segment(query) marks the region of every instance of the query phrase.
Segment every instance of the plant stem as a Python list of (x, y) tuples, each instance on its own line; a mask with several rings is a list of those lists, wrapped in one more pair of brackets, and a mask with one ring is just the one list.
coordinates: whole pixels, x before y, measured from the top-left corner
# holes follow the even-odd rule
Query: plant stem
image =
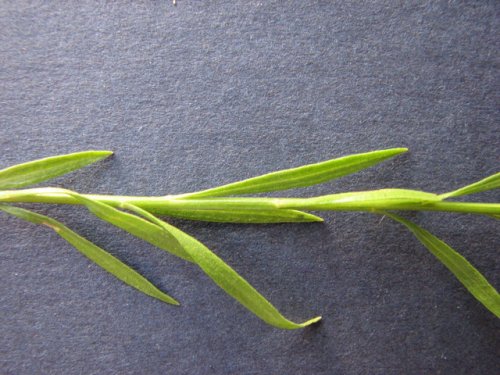
[[(115, 207), (119, 207), (126, 203), (138, 206), (148, 211), (164, 215), (181, 216), (184, 211), (200, 211), (209, 210), (229, 212), (233, 210), (280, 210), (284, 209), (350, 211), (402, 210), (421, 211), (439, 211), (496, 215), (500, 215), (500, 204), (492, 203), (455, 202), (438, 200), (430, 201), (391, 198), (390, 193), (399, 191), (388, 189), (382, 199), (373, 199), (373, 195), (382, 191), (374, 191), (334, 194), (322, 197), (304, 198), (256, 198), (252, 197), (230, 198), (180, 199), (175, 196), (157, 196), (153, 197), (141, 196), (122, 196), (91, 194), (83, 196)], [(0, 191), (0, 202), (67, 204), (81, 204), (78, 200), (67, 194), (59, 192), (57, 188), (36, 188), (20, 190)], [(432, 197), (431, 193), (415, 192), (423, 195), (427, 194)], [(346, 201), (345, 196), (351, 197)]]

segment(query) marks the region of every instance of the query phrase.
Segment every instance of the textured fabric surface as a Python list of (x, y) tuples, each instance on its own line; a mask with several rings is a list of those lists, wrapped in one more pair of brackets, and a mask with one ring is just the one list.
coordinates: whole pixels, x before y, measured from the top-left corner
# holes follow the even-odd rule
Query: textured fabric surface
[[(285, 193), (300, 196), (386, 187), (402, 187), (441, 192), (465, 185), (498, 171), (500, 154), (499, 109), (499, 2), (293, 1), (179, 1), (176, 7), (167, 1), (1, 1), (0, 10), (0, 168), (41, 157), (89, 149), (109, 149), (117, 152), (111, 159), (60, 178), (50, 184), (87, 192), (139, 195), (159, 195), (192, 191), (274, 170), (375, 149), (406, 146), (411, 152), (363, 172), (323, 185)], [(289, 318), (300, 321), (320, 313), (325, 320), (318, 326), (289, 333), (267, 326), (218, 289), (200, 270), (91, 217), (83, 208), (28, 205), (58, 219), (130, 264), (182, 303), (181, 308), (163, 304), (124, 285), (89, 262), (54, 233), (0, 214), (0, 374), (495, 374), (500, 366), (498, 354), (499, 324), (403, 227), (386, 219), (362, 213), (326, 213), (324, 224), (257, 225), (243, 226), (172, 221), (201, 240), (245, 277)], [(478, 216), (435, 213), (407, 213), (412, 218), (461, 252), (499, 288), (498, 225), (494, 220)], [(490, 192), (470, 199), (499, 200), (498, 192)]]

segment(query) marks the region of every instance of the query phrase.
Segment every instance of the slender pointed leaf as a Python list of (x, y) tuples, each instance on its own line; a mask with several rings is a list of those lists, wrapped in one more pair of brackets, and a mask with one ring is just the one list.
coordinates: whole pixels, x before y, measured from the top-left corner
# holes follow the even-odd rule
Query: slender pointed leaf
[(150, 296), (170, 304), (179, 305), (176, 300), (160, 290), (144, 277), (127, 265), (104, 250), (71, 230), (59, 222), (49, 217), (16, 207), (5, 205), (0, 205), (0, 209), (12, 215), (30, 222), (43, 225), (52, 229), (63, 238), (89, 259), (128, 285)]
[(200, 242), (177, 228), (157, 218), (148, 212), (140, 208), (130, 205), (126, 205), (124, 206), (141, 214), (173, 235), (179, 242), (197, 265), (220, 287), (258, 317), (267, 323), (275, 327), (283, 329), (296, 329), (304, 327), (319, 321), (322, 317), (316, 317), (303, 323), (294, 323), (286, 318), (264, 297), (234, 270), (221, 259)]
[(0, 190), (15, 189), (45, 181), (70, 172), (98, 161), (111, 155), (112, 151), (86, 151), (76, 153), (61, 155), (40, 159), (9, 167), (0, 171)]
[(429, 232), (410, 221), (391, 213), (384, 212), (386, 215), (406, 226), (432, 254), (442, 262), (470, 292), (475, 298), (479, 301), (498, 318), (500, 318), (500, 295), (481, 273), (461, 255), (444, 242), (433, 235)]
[(456, 190), (446, 193), (440, 195), (440, 199), (446, 199), (451, 197), (455, 197), (472, 194), (500, 188), (500, 172), (499, 172), (472, 184), (468, 185)]
[(147, 201), (135, 204), (148, 211), (157, 214), (170, 216), (192, 220), (216, 222), (241, 223), (288, 223), (311, 222), (323, 222), (322, 218), (312, 214), (296, 210), (276, 208), (271, 202), (265, 202), (266, 204), (261, 207), (257, 207), (257, 204), (252, 201), (243, 202), (240, 206), (233, 204), (231, 200), (227, 203), (221, 200), (206, 199), (200, 200), (179, 200), (176, 202), (181, 203), (177, 207), (171, 202), (164, 204), (152, 201)]
[(365, 153), (351, 155), (318, 163), (303, 166), (295, 168), (278, 171), (217, 187), (197, 192), (181, 195), (178, 197), (187, 198), (199, 198), (234, 195), (250, 194), (276, 191), (309, 186), (322, 183), (332, 179), (338, 178), (361, 170), (370, 167), (387, 159), (407, 151), (407, 148), (392, 148), (394, 149), (381, 150)]

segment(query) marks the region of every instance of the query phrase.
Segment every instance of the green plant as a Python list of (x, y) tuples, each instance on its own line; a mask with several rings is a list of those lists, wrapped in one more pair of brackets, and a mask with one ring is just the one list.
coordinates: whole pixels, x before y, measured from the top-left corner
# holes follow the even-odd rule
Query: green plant
[(52, 218), (12, 205), (28, 202), (83, 205), (96, 216), (156, 246), (200, 267), (217, 285), (268, 324), (282, 329), (294, 329), (307, 326), (322, 319), (317, 317), (302, 323), (294, 323), (286, 318), (244, 279), (216, 255), (196, 239), (154, 215), (163, 215), (205, 221), (242, 223), (321, 222), (321, 218), (301, 210), (337, 210), (364, 211), (387, 216), (407, 227), (437, 259), (441, 261), (469, 291), (477, 299), (496, 316), (500, 318), (500, 295), (470, 263), (453, 249), (427, 231), (408, 220), (397, 215), (392, 211), (440, 211), (482, 214), (500, 219), (500, 204), (448, 201), (449, 198), (500, 188), (500, 172), (494, 175), (460, 189), (439, 195), (422, 191), (401, 189), (387, 189), (352, 192), (305, 198), (235, 197), (239, 195), (262, 193), (309, 186), (321, 183), (359, 171), (407, 151), (404, 147), (351, 155), (319, 163), (271, 173), (206, 190), (186, 194), (155, 197), (98, 195), (80, 194), (70, 190), (58, 188), (41, 188), (21, 189), (72, 171), (112, 155), (111, 151), (89, 151), (41, 159), (0, 170), (0, 210), (24, 220), (49, 227), (91, 260), (127, 284), (164, 302), (177, 305), (177, 301), (157, 288), (145, 278), (113, 256)]

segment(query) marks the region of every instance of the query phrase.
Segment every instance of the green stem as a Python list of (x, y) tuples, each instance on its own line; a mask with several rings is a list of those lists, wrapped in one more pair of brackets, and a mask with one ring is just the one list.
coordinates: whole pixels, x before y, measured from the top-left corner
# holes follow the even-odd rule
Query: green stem
[[(496, 215), (500, 215), (500, 203), (478, 203), (442, 201), (433, 194), (407, 190), (387, 189), (374, 191), (334, 194), (326, 196), (307, 198), (230, 198), (180, 199), (175, 196), (158, 196), (154, 197), (138, 196), (121, 196), (92, 194), (83, 196), (115, 207), (119, 207), (126, 203), (138, 206), (148, 211), (166, 215), (179, 216), (184, 211), (220, 210), (227, 212), (233, 210), (280, 210), (284, 209), (350, 211), (402, 210), (421, 211), (439, 211)], [(59, 191), (55, 188), (37, 188), (20, 190), (0, 191), (0, 202), (68, 204), (82, 204), (77, 200), (69, 195)]]
[(283, 204), (278, 205), (282, 208), (319, 211), (356, 211), (375, 212), (379, 210), (419, 211), (438, 211), (476, 214), (493, 215), (500, 215), (500, 204), (494, 203), (483, 203), (461, 202), (441, 201), (429, 202), (425, 203), (419, 202), (374, 202), (370, 200), (365, 201), (347, 202), (332, 202), (329, 204), (315, 204), (314, 202), (292, 198), (283, 200)]

